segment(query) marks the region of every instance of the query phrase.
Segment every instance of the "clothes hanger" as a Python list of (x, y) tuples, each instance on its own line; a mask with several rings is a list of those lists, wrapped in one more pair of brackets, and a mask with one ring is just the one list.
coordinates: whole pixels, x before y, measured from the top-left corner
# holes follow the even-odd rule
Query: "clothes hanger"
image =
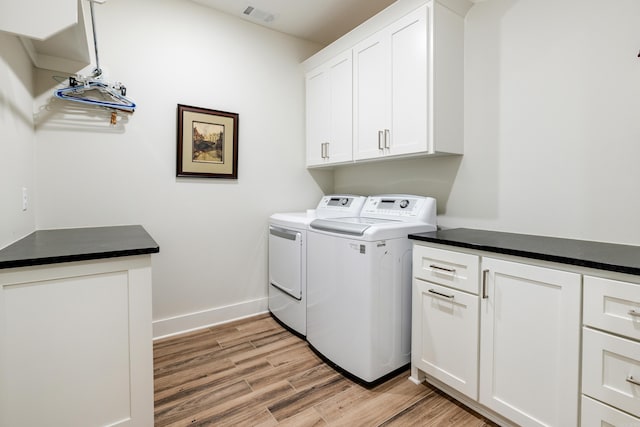
[(87, 77), (80, 75), (69, 77), (69, 86), (54, 91), (54, 96), (60, 99), (82, 103), (88, 105), (106, 108), (112, 110), (111, 119), (111, 124), (116, 124), (116, 110), (132, 113), (135, 111), (136, 105), (134, 101), (126, 96), (126, 88), (121, 82), (111, 83), (103, 81), (99, 60), (97, 38), (94, 13), (94, 2), (103, 3), (107, 0), (88, 0), (90, 4), (91, 17), (96, 63), (96, 67), (93, 71), (92, 75)]
[(126, 87), (120, 83), (110, 84), (103, 82), (100, 78), (76, 76), (69, 78), (69, 86), (67, 87), (55, 90), (54, 94), (57, 98), (86, 104), (101, 107), (111, 108), (124, 111), (131, 112), (135, 111), (136, 105), (134, 101), (126, 97)]

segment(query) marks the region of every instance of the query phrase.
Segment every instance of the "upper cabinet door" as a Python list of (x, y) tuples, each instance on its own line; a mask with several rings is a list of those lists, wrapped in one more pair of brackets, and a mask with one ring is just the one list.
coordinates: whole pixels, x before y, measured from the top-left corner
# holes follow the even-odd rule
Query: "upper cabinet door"
[(354, 90), (355, 114), (354, 159), (371, 159), (392, 155), (412, 154), (427, 151), (427, 123), (428, 17), (427, 6), (425, 5), (390, 25), (354, 47)]
[(353, 147), (352, 143), (353, 139), (353, 100), (352, 96), (353, 88), (353, 70), (352, 51), (348, 50), (333, 60), (329, 64), (331, 101), (330, 106), (330, 111), (331, 115), (330, 140), (327, 150), (325, 150), (328, 161), (332, 163), (341, 163), (353, 161)]
[(306, 152), (307, 160), (307, 166), (320, 165), (324, 163), (324, 145), (329, 139), (328, 125), (330, 118), (330, 94), (328, 89), (330, 84), (329, 75), (326, 69), (324, 67), (308, 72), (306, 79), (306, 128), (307, 148)]
[(424, 6), (392, 25), (389, 33), (391, 54), (391, 100), (390, 104), (391, 132), (388, 150), (388, 155), (398, 155), (415, 153), (427, 151), (428, 112), (427, 108), (428, 90), (428, 8)]
[(382, 30), (360, 43), (353, 49), (354, 55), (354, 155), (355, 160), (381, 157), (385, 155), (385, 144), (390, 136), (390, 94), (391, 90), (390, 73), (390, 59), (389, 34), (388, 30)]
[(352, 141), (353, 136), (352, 125), (352, 77), (352, 54), (350, 49), (308, 73), (306, 77), (307, 133), (307, 166), (328, 165), (349, 162), (353, 160)]

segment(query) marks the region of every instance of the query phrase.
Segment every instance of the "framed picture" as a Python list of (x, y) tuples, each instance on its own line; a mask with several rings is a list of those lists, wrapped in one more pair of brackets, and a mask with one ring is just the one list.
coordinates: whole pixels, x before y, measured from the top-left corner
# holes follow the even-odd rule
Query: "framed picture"
[(177, 157), (177, 177), (197, 177), (237, 179), (238, 159), (238, 114), (183, 105), (178, 104)]

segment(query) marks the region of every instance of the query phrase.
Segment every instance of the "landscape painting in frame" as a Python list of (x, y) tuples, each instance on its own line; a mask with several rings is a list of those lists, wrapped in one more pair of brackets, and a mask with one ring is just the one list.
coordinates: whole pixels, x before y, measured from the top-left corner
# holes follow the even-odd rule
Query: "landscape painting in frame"
[(177, 177), (196, 177), (237, 179), (238, 155), (238, 114), (178, 104), (177, 161)]

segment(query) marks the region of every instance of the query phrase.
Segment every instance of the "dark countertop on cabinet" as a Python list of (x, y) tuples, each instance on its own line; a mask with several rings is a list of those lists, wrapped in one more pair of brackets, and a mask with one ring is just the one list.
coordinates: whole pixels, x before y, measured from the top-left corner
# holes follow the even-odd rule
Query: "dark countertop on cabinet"
[(412, 234), (408, 238), (415, 240), (484, 251), (542, 260), (602, 270), (606, 270), (635, 275), (640, 275), (640, 246), (636, 246), (558, 238), (502, 232), (460, 228)]
[(20, 240), (0, 250), (0, 269), (100, 259), (155, 253), (159, 253), (159, 246), (141, 225), (126, 225), (120, 226), (40, 230), (34, 232)]

